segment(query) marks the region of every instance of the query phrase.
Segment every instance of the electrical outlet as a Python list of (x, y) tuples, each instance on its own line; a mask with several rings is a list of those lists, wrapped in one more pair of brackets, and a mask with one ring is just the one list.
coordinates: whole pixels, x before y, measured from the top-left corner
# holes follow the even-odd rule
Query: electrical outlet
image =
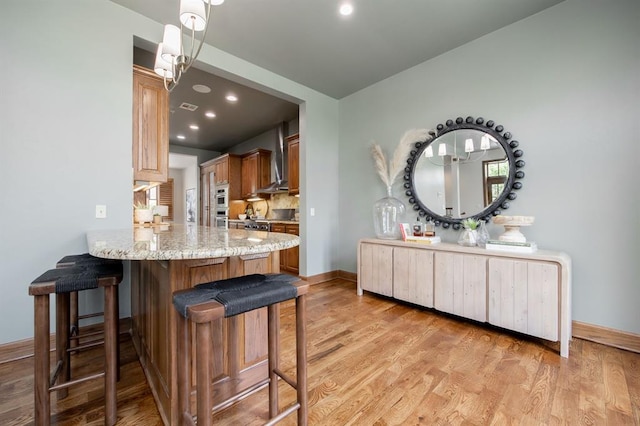
[(315, 216), (315, 208), (311, 207), (310, 210), (310, 216), (313, 216), (311, 217)]
[(106, 205), (96, 205), (96, 212), (95, 217), (98, 218), (107, 218)]

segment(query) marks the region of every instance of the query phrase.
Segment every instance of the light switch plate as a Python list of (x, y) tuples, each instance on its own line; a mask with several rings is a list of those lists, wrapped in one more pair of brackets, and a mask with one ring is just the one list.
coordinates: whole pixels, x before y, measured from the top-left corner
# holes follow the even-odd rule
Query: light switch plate
[(106, 218), (107, 216), (106, 209), (106, 205), (96, 205), (96, 212), (95, 217), (98, 218)]

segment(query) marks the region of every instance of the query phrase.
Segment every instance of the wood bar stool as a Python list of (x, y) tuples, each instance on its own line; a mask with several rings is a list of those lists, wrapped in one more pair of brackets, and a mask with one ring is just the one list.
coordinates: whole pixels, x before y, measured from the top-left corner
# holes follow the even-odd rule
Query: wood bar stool
[[(268, 309), (268, 355), (269, 377), (269, 420), (265, 425), (273, 425), (297, 410), (298, 425), (306, 426), (308, 417), (306, 327), (306, 295), (308, 291), (308, 284), (296, 277), (285, 274), (253, 274), (199, 285), (194, 288), (175, 292), (173, 296), (173, 303), (178, 312), (176, 316), (178, 343), (178, 384), (180, 424), (187, 425), (195, 425), (190, 407), (190, 389), (191, 368), (189, 360), (191, 352), (190, 323), (195, 323), (197, 394), (197, 425), (202, 426), (210, 426), (212, 422), (212, 412), (214, 408), (211, 383), (213, 373), (211, 369), (213, 353), (211, 322), (224, 317), (229, 317), (264, 307)], [(279, 369), (279, 303), (296, 298), (296, 381), (289, 377)], [(297, 400), (279, 413), (278, 401), (278, 378), (282, 379), (296, 390)], [(225, 406), (236, 397), (232, 397), (217, 406)]]
[[(104, 339), (103, 332), (99, 331), (80, 333), (80, 321), (101, 316), (104, 317), (104, 312), (97, 312), (81, 315), (79, 315), (78, 291), (73, 291), (69, 293), (69, 346), (68, 351), (71, 353), (95, 347), (104, 344)], [(122, 264), (122, 260), (106, 259), (93, 256), (88, 253), (64, 256), (56, 264), (56, 268), (64, 268), (76, 266), (114, 265), (114, 267), (119, 267), (116, 265)], [(120, 365), (119, 358), (120, 350), (119, 337), (117, 341), (118, 365), (117, 379), (120, 380)], [(117, 285), (115, 288), (117, 303), (116, 317), (119, 321), (119, 295), (118, 288)], [(117, 328), (118, 336), (120, 332), (118, 320)]]
[[(29, 287), (29, 294), (34, 296), (34, 373), (35, 425), (50, 425), (50, 392), (57, 391), (59, 398), (65, 397), (70, 386), (103, 377), (105, 382), (105, 424), (111, 426), (117, 421), (116, 394), (117, 366), (117, 306), (116, 287), (122, 280), (122, 264), (113, 263), (52, 269), (47, 271), (32, 282)], [(68, 348), (69, 336), (69, 301), (71, 292), (99, 288), (104, 288), (105, 319), (104, 324), (105, 333), (104, 342), (105, 358), (104, 371), (72, 380), (70, 376), (70, 360)], [(50, 346), (49, 342), (50, 330), (50, 294), (56, 294), (56, 367), (50, 380)]]

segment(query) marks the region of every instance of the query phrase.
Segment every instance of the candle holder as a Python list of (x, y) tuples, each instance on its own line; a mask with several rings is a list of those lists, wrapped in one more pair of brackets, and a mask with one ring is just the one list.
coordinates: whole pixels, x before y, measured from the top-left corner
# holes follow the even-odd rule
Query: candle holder
[(520, 227), (532, 225), (535, 219), (533, 216), (508, 216), (498, 215), (493, 220), (494, 224), (503, 225), (506, 231), (499, 237), (500, 241), (524, 243), (527, 241), (525, 236), (520, 231)]

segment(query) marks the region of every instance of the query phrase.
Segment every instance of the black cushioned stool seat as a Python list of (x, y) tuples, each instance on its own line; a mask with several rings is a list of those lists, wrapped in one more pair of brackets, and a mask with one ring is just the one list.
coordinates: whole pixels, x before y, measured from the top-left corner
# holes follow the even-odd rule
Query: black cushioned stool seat
[[(102, 332), (93, 332), (80, 334), (80, 321), (97, 317), (104, 316), (104, 312), (98, 312), (80, 315), (79, 312), (78, 291), (71, 291), (69, 297), (69, 352), (74, 352), (92, 348), (100, 345), (104, 343)], [(65, 268), (77, 266), (88, 267), (99, 265), (107, 266), (110, 265), (116, 268), (122, 268), (122, 260), (106, 259), (92, 256), (88, 253), (63, 256), (56, 264), (56, 268)], [(118, 287), (115, 287), (116, 299), (119, 299)], [(120, 365), (118, 361), (118, 381), (120, 378)], [(119, 338), (117, 344), (118, 360), (119, 362)], [(119, 309), (116, 313), (116, 318), (119, 318)], [(119, 322), (117, 331), (119, 336)]]
[[(285, 274), (254, 274), (199, 285), (191, 289), (174, 292), (173, 302), (177, 311), (178, 353), (178, 369), (179, 405), (181, 424), (194, 424), (190, 408), (190, 332), (189, 321), (196, 324), (196, 340), (197, 413), (198, 425), (211, 425), (211, 417), (213, 406), (211, 385), (212, 375), (210, 367), (213, 351), (211, 322), (222, 317), (230, 317), (264, 307), (268, 308), (269, 415), (270, 421), (266, 424), (274, 424), (297, 410), (299, 425), (306, 425), (308, 416), (306, 358), (306, 294), (308, 290), (308, 284), (296, 277)], [(279, 302), (296, 299), (296, 368), (297, 376), (295, 381), (283, 374), (279, 367)], [(279, 413), (277, 382), (279, 377), (297, 390), (297, 401)], [(226, 406), (227, 402), (221, 402), (218, 406)]]
[[(117, 421), (116, 410), (117, 342), (117, 306), (116, 287), (122, 280), (122, 263), (106, 263), (69, 267), (49, 270), (34, 280), (29, 287), (29, 294), (34, 296), (34, 357), (35, 425), (46, 425), (50, 424), (50, 391), (58, 391), (58, 398), (65, 398), (69, 386), (93, 379), (104, 377), (105, 383), (105, 424), (112, 425)], [(72, 380), (70, 378), (70, 361), (68, 348), (69, 336), (69, 295), (73, 292), (104, 287), (105, 368), (103, 372)], [(51, 380), (49, 379), (50, 351), (49, 337), (50, 333), (49, 307), (51, 294), (56, 294), (56, 354), (57, 358), (56, 369)]]

